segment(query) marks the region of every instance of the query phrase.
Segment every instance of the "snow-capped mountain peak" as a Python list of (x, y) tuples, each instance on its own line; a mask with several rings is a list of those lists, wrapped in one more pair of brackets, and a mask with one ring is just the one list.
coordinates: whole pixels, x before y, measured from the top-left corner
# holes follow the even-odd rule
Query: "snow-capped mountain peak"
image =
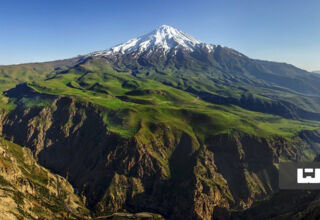
[[(161, 49), (165, 53), (171, 50), (171, 49), (181, 47), (187, 50), (192, 51), (198, 46), (204, 44), (193, 37), (177, 29), (167, 25), (163, 25), (158, 28), (147, 34), (130, 40), (122, 44), (116, 46), (104, 51), (96, 52), (90, 55), (100, 56), (101, 55), (110, 55), (119, 53), (122, 54), (126, 54), (133, 53), (138, 54), (150, 49), (154, 50), (157, 49)], [(206, 45), (208, 50), (212, 49), (212, 45)]]

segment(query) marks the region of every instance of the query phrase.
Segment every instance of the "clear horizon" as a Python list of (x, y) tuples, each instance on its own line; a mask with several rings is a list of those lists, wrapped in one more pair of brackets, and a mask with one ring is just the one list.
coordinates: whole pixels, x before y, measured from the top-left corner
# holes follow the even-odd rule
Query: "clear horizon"
[(70, 58), (78, 55), (106, 49), (147, 33), (163, 24), (170, 25), (183, 31), (206, 43), (219, 44), (232, 48), (252, 58), (257, 59), (288, 63), (309, 71), (320, 70), (320, 63), (317, 59), (320, 55), (320, 31), (319, 27), (320, 23), (320, 2), (313, 0), (306, 2), (296, 0), (272, 1), (265, 0), (257, 1), (247, 0), (241, 1), (213, 1), (207, 0), (193, 1), (143, 0), (132, 1), (128, 0), (113, 1), (76, 1), (72, 0), (66, 1), (61, 0), (47, 1), (34, 0), (32, 3), (21, 0), (13, 0), (1, 4), (0, 13), (0, 65), (6, 65), (33, 62), (39, 62)]

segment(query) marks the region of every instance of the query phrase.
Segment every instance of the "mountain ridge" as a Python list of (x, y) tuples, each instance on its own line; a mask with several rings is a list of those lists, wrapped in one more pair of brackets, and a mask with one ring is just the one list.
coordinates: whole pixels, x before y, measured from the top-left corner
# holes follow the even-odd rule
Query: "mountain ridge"
[[(164, 25), (144, 36), (153, 38), (155, 34), (163, 32), (164, 35), (158, 34), (165, 40), (173, 38), (182, 34), (182, 38), (187, 37), (194, 47), (190, 50), (175, 45), (169, 50), (165, 50), (161, 44), (156, 46), (156, 50), (144, 46), (141, 51), (136, 45), (131, 45), (127, 53), (121, 53), (121, 46), (113, 52), (112, 48), (101, 52), (96, 52), (65, 60), (34, 64), (24, 64), (16, 66), (0, 66), (0, 81), (1, 79), (1, 71), (4, 75), (4, 81), (14, 81), (14, 85), (23, 81), (36, 79), (33, 74), (38, 74), (39, 79), (44, 79), (56, 73), (61, 73), (66, 72), (75, 67), (80, 66), (84, 63), (90, 63), (90, 59), (104, 59), (106, 66), (111, 65), (114, 70), (121, 72), (125, 72), (129, 71), (136, 77), (156, 80), (168, 85), (187, 91), (195, 91), (195, 93), (204, 92), (210, 96), (214, 95), (218, 95), (220, 100), (229, 97), (234, 101), (222, 102), (228, 104), (238, 104), (243, 107), (247, 107), (247, 103), (241, 103), (241, 97), (249, 95), (245, 93), (259, 94), (262, 103), (271, 102), (270, 100), (275, 99), (277, 103), (280, 98), (282, 103), (289, 101), (293, 106), (281, 115), (288, 117), (296, 117), (295, 108), (296, 105), (304, 111), (311, 112), (311, 115), (320, 109), (318, 82), (320, 83), (319, 75), (297, 68), (290, 64), (281, 63), (252, 59), (230, 48), (218, 45), (214, 45), (212, 51), (207, 48), (204, 43), (198, 41), (186, 34), (169, 26)], [(6, 74), (17, 70), (17, 77), (13, 77), (13, 74)], [(26, 78), (26, 72), (30, 72), (33, 76)], [(39, 75), (39, 71), (46, 74)], [(266, 112), (276, 112), (275, 110), (267, 111)], [(229, 90), (230, 86), (234, 91)], [(215, 102), (215, 98), (210, 100)], [(4, 87), (7, 89), (11, 87)]]
[(134, 38), (122, 44), (120, 44), (109, 49), (102, 51), (95, 52), (88, 54), (93, 56), (112, 55), (118, 53), (124, 54), (133, 53), (138, 54), (150, 50), (150, 49), (155, 50), (161, 50), (165, 54), (171, 50), (175, 48), (181, 47), (187, 50), (193, 51), (197, 47), (201, 45), (206, 47), (209, 51), (213, 51), (215, 46), (213, 45), (203, 43), (194, 38), (194, 37), (168, 25), (161, 25), (161, 26), (149, 33), (136, 38)]

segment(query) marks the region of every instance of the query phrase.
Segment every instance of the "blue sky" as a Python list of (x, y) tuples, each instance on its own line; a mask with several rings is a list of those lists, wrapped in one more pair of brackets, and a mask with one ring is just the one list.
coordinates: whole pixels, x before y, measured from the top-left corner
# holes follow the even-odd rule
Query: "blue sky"
[(146, 33), (163, 24), (167, 24), (182, 30), (207, 43), (220, 44), (233, 48), (253, 58), (291, 63), (299, 67), (309, 70), (320, 70), (320, 1), (316, 0), (218, 0), (96, 0), (5, 0), (0, 2), (0, 64), (7, 64), (53, 60), (67, 58), (94, 51), (106, 49), (110, 47)]

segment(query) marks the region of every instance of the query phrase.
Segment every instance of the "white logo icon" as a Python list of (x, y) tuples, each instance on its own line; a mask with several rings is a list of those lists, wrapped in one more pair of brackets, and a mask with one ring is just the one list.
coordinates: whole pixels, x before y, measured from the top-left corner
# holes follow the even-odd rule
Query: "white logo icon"
[[(312, 183), (310, 184), (315, 184), (320, 183), (320, 168), (298, 168), (297, 171), (297, 183), (305, 184)], [(304, 174), (305, 172), (305, 176), (304, 178)]]

